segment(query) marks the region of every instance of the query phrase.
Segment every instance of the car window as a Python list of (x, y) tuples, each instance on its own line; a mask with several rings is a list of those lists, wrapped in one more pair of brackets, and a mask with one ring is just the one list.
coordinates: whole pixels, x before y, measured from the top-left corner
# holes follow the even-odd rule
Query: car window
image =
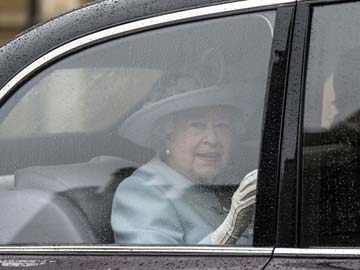
[(359, 111), (360, 67), (360, 21), (357, 15), (360, 11), (360, 2), (343, 4), (315, 7), (313, 13), (307, 71), (303, 136), (303, 177), (302, 242), (304, 246), (360, 246), (360, 217), (359, 213), (360, 201), (360, 184), (359, 180), (360, 172), (360, 147)]
[[(73, 54), (49, 66), (23, 84), (0, 109), (0, 193), (1, 215), (0, 244), (15, 244), (114, 243), (124, 245), (142, 244), (159, 245), (235, 245), (252, 246), (256, 185), (263, 110), (275, 12), (269, 11), (200, 21), (148, 31), (108, 41)], [(4, 211), (11, 207), (13, 212)]]
[[(97, 67), (89, 64), (89, 66), (77, 67), (63, 67), (56, 65), (48, 69), (41, 79), (37, 78), (35, 82), (25, 86), (28, 90), (24, 97), (22, 97), (6, 116), (0, 127), (0, 137), (31, 137), (42, 136), (46, 134), (88, 132), (94, 132), (102, 130), (115, 124), (118, 117), (127, 112), (143, 96), (149, 91), (156, 80), (160, 77), (161, 71), (156, 69), (139, 68), (109, 67), (103, 66)], [(19, 118), (27, 119), (21, 125), (16, 124)], [(143, 80), (137, 80), (140, 76)], [(37, 107), (33, 107), (36, 102)]]

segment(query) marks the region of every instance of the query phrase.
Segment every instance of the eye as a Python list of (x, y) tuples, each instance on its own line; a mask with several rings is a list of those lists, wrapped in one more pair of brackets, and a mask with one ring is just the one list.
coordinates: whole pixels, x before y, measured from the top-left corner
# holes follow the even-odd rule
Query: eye
[(223, 122), (225, 123), (218, 123), (215, 125), (217, 128), (224, 129), (230, 129), (230, 124), (228, 123)]
[(197, 128), (197, 129), (201, 129), (206, 128), (206, 124), (202, 122), (198, 121), (194, 121), (189, 123), (190, 127)]

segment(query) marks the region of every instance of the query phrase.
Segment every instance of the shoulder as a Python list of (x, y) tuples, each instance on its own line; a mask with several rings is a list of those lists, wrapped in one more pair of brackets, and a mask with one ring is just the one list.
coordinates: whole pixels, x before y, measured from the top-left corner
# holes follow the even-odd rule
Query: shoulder
[(140, 168), (127, 178), (121, 183), (119, 185), (114, 196), (112, 210), (112, 220), (117, 224), (122, 224), (126, 219), (128, 223), (132, 219), (136, 220), (141, 219), (144, 224), (150, 220), (155, 220), (153, 219), (161, 220), (164, 218), (172, 217), (173, 220), (176, 216), (176, 212), (172, 200), (169, 196), (168, 188), (162, 184), (157, 174), (150, 174)]
[(190, 181), (181, 176), (157, 158), (154, 159), (137, 169), (134, 173), (119, 184), (115, 194), (115, 199), (119, 196), (125, 197), (136, 196), (143, 199), (168, 200), (172, 201), (175, 198), (179, 198), (187, 188), (191, 185)]
[(133, 174), (122, 181), (118, 186), (116, 190), (114, 199), (121, 199), (119, 200), (129, 199), (129, 197), (146, 199), (151, 197), (156, 198), (164, 198), (162, 190), (164, 186), (161, 178), (156, 171), (152, 167), (150, 161), (136, 170)]
[(174, 171), (170, 168), (158, 158), (155, 158), (150, 161), (137, 169), (130, 177), (127, 178), (119, 185), (129, 187), (136, 185), (143, 185), (147, 187), (151, 186), (154, 187), (163, 188), (172, 184), (168, 180), (174, 178)]

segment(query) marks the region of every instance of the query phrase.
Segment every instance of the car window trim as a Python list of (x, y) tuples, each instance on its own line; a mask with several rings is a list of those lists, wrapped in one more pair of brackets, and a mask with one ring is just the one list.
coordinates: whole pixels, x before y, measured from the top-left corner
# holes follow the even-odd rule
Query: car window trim
[(314, 257), (317, 258), (325, 258), (329, 257), (334, 258), (355, 257), (360, 258), (360, 248), (333, 248), (330, 247), (326, 248), (274, 248), (273, 258), (285, 257), (308, 258)]
[(115, 254), (128, 255), (126, 254), (137, 255), (148, 254), (155, 255), (177, 255), (181, 256), (188, 255), (215, 256), (234, 256), (232, 255), (241, 256), (264, 256), (268, 257), (272, 255), (274, 248), (270, 247), (264, 247), (260, 248), (256, 247), (238, 247), (204, 246), (132, 246), (100, 245), (50, 245), (43, 246), (0, 246), (0, 254), (4, 255), (5, 254), (11, 255), (22, 254), (22, 255), (41, 254), (48, 255), (55, 254), (82, 255), (80, 254), (93, 255)]
[(301, 155), (300, 151), (302, 144), (302, 124), (305, 84), (305, 71), (307, 50), (310, 19), (310, 5), (298, 4), (296, 8), (296, 12), (293, 31), (293, 38), (291, 44), (290, 58), (288, 71), (285, 109), (283, 117), (283, 127), (282, 134), (279, 182), (278, 198), (278, 224), (277, 222), (276, 245), (279, 247), (290, 247), (295, 248), (301, 246), (300, 240), (301, 230), (301, 226), (300, 207), (302, 203), (301, 196), (302, 188), (301, 165)]
[(265, 215), (256, 215), (254, 227), (254, 246), (276, 246), (276, 235), (278, 224), (278, 202), (279, 176), (283, 123), (283, 115), (285, 108), (285, 102), (288, 71), (288, 65), (290, 56), (293, 25), (295, 13), (295, 6), (285, 6), (277, 9), (275, 25), (275, 30), (271, 52), (267, 87), (263, 121), (261, 145), (259, 165), (259, 181), (257, 186), (256, 213), (268, 213)]
[(29, 76), (50, 62), (83, 47), (88, 46), (113, 38), (127, 35), (157, 27), (161, 27), (171, 24), (206, 18), (210, 16), (226, 15), (235, 12), (257, 8), (270, 8), (275, 5), (278, 7), (279, 5), (296, 3), (296, 0), (249, 0), (247, 1), (243, 1), (217, 5), (192, 9), (183, 11), (169, 13), (167, 14), (144, 19), (116, 26), (87, 35), (69, 42), (47, 53), (24, 68), (0, 89), (0, 104), (3, 102), (4, 98), (8, 96), (14, 88), (15, 88)]

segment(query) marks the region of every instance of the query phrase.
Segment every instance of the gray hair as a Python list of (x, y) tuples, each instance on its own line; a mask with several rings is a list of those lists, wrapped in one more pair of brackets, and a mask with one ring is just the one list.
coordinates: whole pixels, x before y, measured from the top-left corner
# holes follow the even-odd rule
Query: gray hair
[(166, 143), (170, 135), (168, 131), (171, 130), (175, 129), (175, 115), (173, 114), (169, 114), (158, 119), (153, 127), (151, 132), (149, 135), (147, 143), (151, 148), (151, 149), (155, 150), (156, 154), (163, 160), (165, 159)]

